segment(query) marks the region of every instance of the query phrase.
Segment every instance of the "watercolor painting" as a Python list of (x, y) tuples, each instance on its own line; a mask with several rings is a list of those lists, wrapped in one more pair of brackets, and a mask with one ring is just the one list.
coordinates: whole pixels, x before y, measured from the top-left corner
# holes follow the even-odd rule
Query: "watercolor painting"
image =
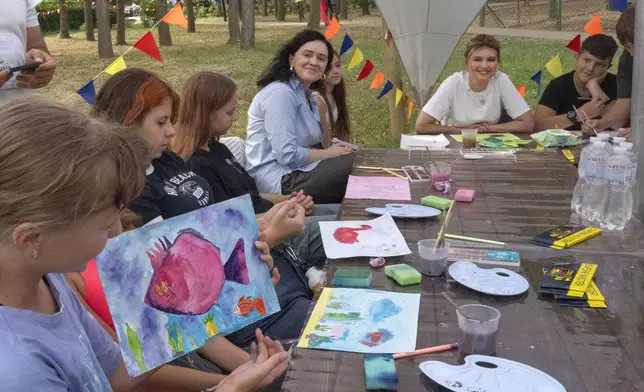
[(380, 217), (369, 221), (337, 221), (319, 222), (325, 252), (328, 258), (335, 259), (364, 256), (383, 257), (396, 256), (410, 254), (411, 252), (402, 234), (390, 214), (386, 213)]
[(253, 246), (259, 235), (250, 195), (233, 199), (124, 233), (108, 241), (107, 246), (96, 259), (98, 269), (119, 340), (125, 364), (130, 376), (136, 376), (201, 347), (213, 336), (228, 334), (281, 310), (266, 265), (259, 258), (260, 252)]
[(333, 288), (324, 288), (299, 341), (298, 347), (329, 350), (368, 353), (395, 353), (415, 350), (420, 299), (420, 294), (412, 294), (388, 292), (365, 289)]
[(370, 199), (393, 200), (411, 200), (410, 186), (408, 181), (397, 177), (380, 177), (358, 176), (349, 176), (345, 198), (350, 199)]

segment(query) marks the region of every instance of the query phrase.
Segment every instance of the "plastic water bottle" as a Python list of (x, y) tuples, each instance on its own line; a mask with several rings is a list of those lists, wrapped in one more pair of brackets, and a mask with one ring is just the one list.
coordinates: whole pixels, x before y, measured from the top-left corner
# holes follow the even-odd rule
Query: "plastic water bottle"
[(636, 182), (636, 177), (638, 165), (638, 159), (637, 154), (632, 152), (633, 144), (632, 142), (622, 142), (619, 147), (623, 147), (627, 150), (627, 154), (632, 162), (631, 171), (631, 191), (629, 195), (631, 201), (629, 204), (630, 207), (628, 211), (628, 220), (630, 220), (632, 216), (632, 209), (633, 201), (632, 203), (633, 198), (632, 193), (633, 188)]
[(613, 147), (620, 146), (622, 145), (620, 144), (625, 142), (625, 138), (623, 137), (613, 137), (612, 140)]
[(623, 230), (629, 219), (629, 210), (632, 214), (632, 194), (631, 190), (632, 182), (632, 163), (630, 153), (623, 147), (618, 146), (614, 148), (614, 155), (609, 158), (606, 163), (606, 177), (609, 187), (608, 198), (603, 218), (601, 222), (601, 228), (608, 230)]
[(607, 156), (607, 142), (600, 140), (596, 140), (593, 144), (593, 148), (589, 152), (585, 167), (586, 187), (586, 192), (584, 193), (582, 209), (582, 217), (589, 221), (601, 221), (605, 207), (608, 190), (607, 183), (604, 174)]
[(578, 180), (573, 192), (573, 196), (571, 202), (571, 209), (578, 214), (582, 213), (584, 195), (587, 189), (586, 173), (585, 172), (587, 164), (587, 160), (590, 152), (594, 147), (594, 141), (599, 139), (592, 137), (590, 139), (590, 143), (582, 149), (579, 162), (578, 169)]

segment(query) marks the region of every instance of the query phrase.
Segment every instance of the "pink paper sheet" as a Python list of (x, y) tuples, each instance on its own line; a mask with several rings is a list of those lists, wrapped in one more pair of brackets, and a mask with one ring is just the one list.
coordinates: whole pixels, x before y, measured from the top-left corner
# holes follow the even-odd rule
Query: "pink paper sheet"
[(352, 199), (369, 199), (392, 200), (411, 200), (409, 181), (404, 180), (396, 177), (378, 177), (356, 176), (349, 176), (345, 198)]

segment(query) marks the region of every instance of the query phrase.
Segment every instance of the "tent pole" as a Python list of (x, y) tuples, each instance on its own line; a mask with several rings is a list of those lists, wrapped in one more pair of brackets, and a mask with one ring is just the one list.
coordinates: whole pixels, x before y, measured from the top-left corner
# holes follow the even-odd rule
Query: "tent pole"
[(636, 7), (634, 46), (633, 74), (632, 85), (631, 122), (632, 137), (634, 144), (634, 152), (638, 154), (639, 164), (634, 192), (634, 204), (636, 216), (642, 221), (644, 221), (644, 117), (644, 63), (640, 60), (644, 58), (644, 1), (637, 1), (634, 6)]

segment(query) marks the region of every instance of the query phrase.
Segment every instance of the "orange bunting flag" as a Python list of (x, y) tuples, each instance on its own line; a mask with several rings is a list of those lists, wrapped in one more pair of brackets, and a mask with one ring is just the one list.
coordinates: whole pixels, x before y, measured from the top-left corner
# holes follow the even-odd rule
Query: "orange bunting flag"
[(377, 72), (374, 78), (370, 87), (370, 89), (374, 89), (379, 88), (383, 85), (385, 76), (383, 72)]
[(517, 86), (517, 90), (521, 96), (521, 97), (525, 99), (526, 88), (524, 84), (523, 84), (518, 87)]
[(599, 13), (598, 13), (585, 25), (584, 30), (590, 35), (603, 34), (604, 32), (601, 22), (601, 18)]
[(172, 24), (180, 26), (186, 29), (188, 28), (188, 24), (181, 7), (181, 3), (177, 1), (177, 3), (162, 19), (162, 21), (168, 24)]
[(326, 39), (329, 40), (331, 39), (339, 33), (341, 28), (340, 24), (338, 20), (335, 16), (333, 16), (331, 21), (324, 34)]
[(414, 106), (414, 100), (412, 99), (410, 99), (408, 105), (407, 118), (410, 119), (412, 114), (412, 110)]

